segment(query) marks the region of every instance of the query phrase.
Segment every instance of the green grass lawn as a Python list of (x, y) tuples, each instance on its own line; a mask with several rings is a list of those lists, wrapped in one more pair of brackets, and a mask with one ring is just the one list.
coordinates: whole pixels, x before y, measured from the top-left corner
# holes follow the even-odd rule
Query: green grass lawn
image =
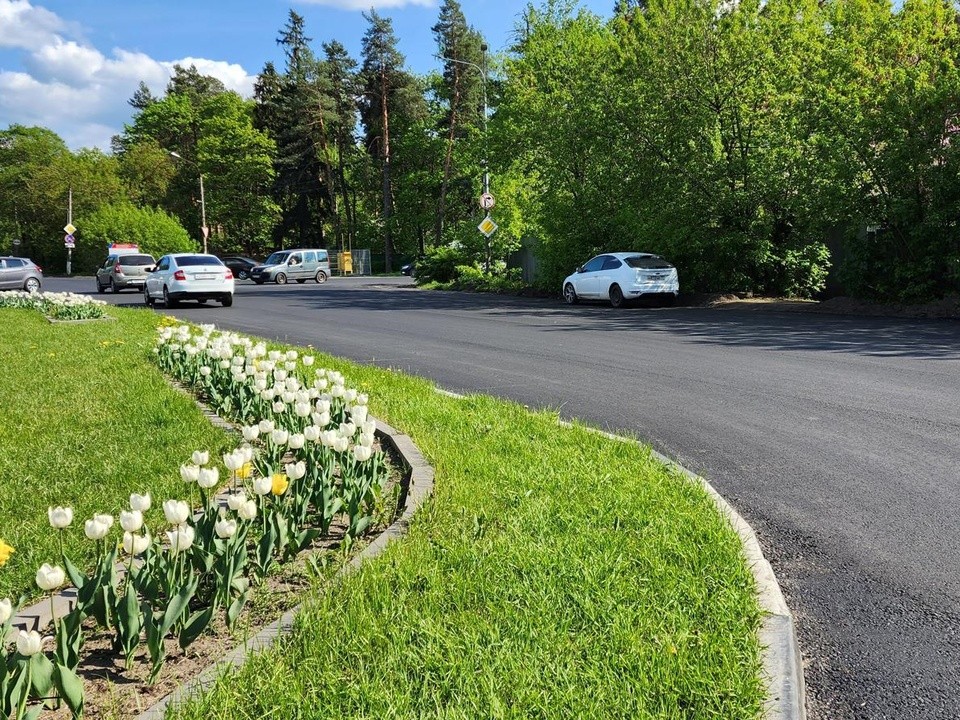
[[(645, 448), (558, 426), (554, 415), (483, 396), (459, 400), (437, 394), (428, 381), (326, 357), (318, 362), (345, 373), (348, 383), (370, 393), (371, 411), (412, 437), (436, 469), (435, 497), (417, 514), (409, 535), (356, 574), (313, 593), (293, 634), (175, 714), (181, 718), (460, 717), (565, 718), (758, 718), (763, 692), (757, 636), (760, 614), (737, 538), (702, 490), (653, 461)], [(55, 548), (46, 529), (46, 506), (63, 500), (93, 510), (116, 509), (139, 480), (171, 479), (171, 493), (178, 486), (177, 466), (191, 450), (225, 443), (189, 404), (168, 391), (148, 361), (155, 317), (145, 312), (112, 310), (121, 320), (112, 326), (50, 326), (35, 313), (0, 312), (2, 366), (23, 365), (17, 380), (4, 376), (0, 468), (16, 485), (0, 499), (0, 536), (19, 547), (13, 561), (0, 572), (1, 588), (22, 589)], [(129, 415), (121, 403), (95, 405), (91, 393), (116, 397), (117, 365), (134, 391), (123, 398), (148, 398)], [(124, 345), (96, 346), (104, 332), (125, 340)], [(49, 352), (71, 358), (70, 373)]]

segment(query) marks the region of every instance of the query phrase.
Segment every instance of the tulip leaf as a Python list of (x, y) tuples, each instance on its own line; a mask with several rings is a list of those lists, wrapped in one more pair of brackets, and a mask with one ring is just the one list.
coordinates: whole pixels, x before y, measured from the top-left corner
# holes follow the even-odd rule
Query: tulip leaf
[(249, 593), (245, 591), (232, 602), (227, 611), (226, 617), (228, 628), (232, 629), (242, 610), (248, 598)]
[(212, 619), (214, 608), (212, 605), (202, 611), (193, 613), (190, 618), (181, 631), (179, 637), (179, 644), (181, 649), (185, 651), (187, 647), (195, 641), (206, 628)]
[(164, 613), (159, 629), (160, 638), (165, 637), (170, 630), (183, 614), (196, 589), (196, 584), (190, 581), (172, 598)]
[(57, 664), (54, 668), (53, 680), (58, 692), (72, 712), (75, 718), (81, 717), (83, 712), (84, 697), (83, 684), (74, 672), (69, 668)]
[(30, 659), (30, 670), (32, 682), (32, 686), (37, 696), (42, 697), (47, 695), (53, 686), (53, 680), (54, 664), (42, 653), (36, 653)]
[(63, 554), (62, 558), (66, 572), (70, 580), (77, 589), (79, 594), (83, 590), (87, 580), (81, 571), (74, 565), (66, 554)]

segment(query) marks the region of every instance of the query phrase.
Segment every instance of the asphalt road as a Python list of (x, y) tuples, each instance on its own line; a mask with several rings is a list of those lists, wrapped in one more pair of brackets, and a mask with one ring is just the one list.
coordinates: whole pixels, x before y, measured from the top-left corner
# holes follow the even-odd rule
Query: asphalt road
[[(960, 373), (960, 323), (693, 308), (616, 310), (598, 305), (567, 308), (560, 301), (418, 291), (405, 279), (336, 279), (323, 285), (259, 286), (240, 284), (234, 307), (189, 307), (175, 311), (183, 318), (315, 347), (334, 354), (429, 377), (448, 390), (487, 392), (641, 437), (691, 469), (704, 475), (753, 525), (797, 617), (804, 662), (811, 718), (960, 719)], [(46, 289), (93, 288), (91, 280), (47, 280)], [(103, 296), (120, 304), (141, 304), (138, 295)]]

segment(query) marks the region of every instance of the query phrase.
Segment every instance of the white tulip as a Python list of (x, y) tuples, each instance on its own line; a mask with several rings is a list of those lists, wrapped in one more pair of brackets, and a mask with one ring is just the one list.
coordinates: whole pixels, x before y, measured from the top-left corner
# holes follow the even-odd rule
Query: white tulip
[(9, 620), (12, 615), (13, 610), (11, 600), (7, 598), (8, 599), (0, 599), (0, 626), (2, 626)]
[(286, 405), (281, 401), (273, 402), (272, 409), (274, 413), (280, 414), (286, 411)]
[(336, 439), (333, 445), (333, 449), (337, 452), (345, 452), (349, 448), (350, 444), (350, 437), (341, 436)]
[(319, 435), (321, 431), (320, 428), (315, 425), (310, 425), (305, 428), (303, 434), (305, 441), (311, 442), (315, 442), (319, 439)]
[(339, 430), (340, 434), (346, 437), (352, 437), (356, 432), (356, 425), (351, 422), (347, 422), (339, 424)]
[(353, 404), (356, 399), (358, 394), (357, 390), (350, 388), (345, 391), (343, 396), (344, 400), (347, 404)]
[(295, 450), (300, 449), (304, 446), (305, 438), (304, 434), (294, 433), (289, 436), (288, 442), (288, 448)]
[(208, 366), (202, 366), (200, 369), (200, 373), (202, 377), (209, 377), (211, 373), (211, 368)]
[(282, 402), (286, 404), (293, 404), (296, 399), (296, 394), (291, 391), (284, 390), (280, 393)]
[(240, 518), (249, 521), (255, 519), (257, 514), (257, 503), (252, 499), (245, 502), (237, 511)]
[(230, 509), (237, 512), (243, 504), (247, 501), (246, 495), (242, 491), (237, 493), (228, 495), (227, 498), (227, 504)]
[(329, 412), (323, 412), (321, 413), (315, 412), (310, 415), (315, 425), (322, 427), (326, 427), (330, 422), (330, 416)]
[(48, 591), (54, 590), (62, 586), (66, 578), (64, 570), (58, 566), (52, 566), (45, 562), (39, 569), (35, 578), (36, 583), (41, 590)]
[(274, 388), (265, 388), (260, 393), (260, 398), (265, 401), (270, 402), (272, 401), (274, 394)]
[(244, 465), (243, 453), (239, 452), (235, 450), (235, 451), (223, 454), (223, 461), (226, 468), (232, 472), (240, 469)]
[(235, 536), (237, 529), (237, 520), (221, 518), (215, 522), (215, 531), (218, 537), (222, 539), (226, 539)]
[(204, 489), (209, 489), (217, 485), (219, 481), (219, 470), (215, 467), (210, 468), (201, 468), (198, 479), (198, 485)]
[(121, 511), (120, 516), (120, 524), (124, 531), (133, 533), (134, 532), (138, 532), (142, 527), (144, 522), (142, 512), (138, 510), (133, 510), (129, 511)]
[(289, 361), (284, 364), (285, 369), (289, 372), (294, 372), (297, 366), (296, 362), (293, 362)]
[(242, 429), (242, 433), (245, 441), (251, 442), (257, 439), (260, 433), (259, 427), (255, 425), (250, 426), (244, 426)]
[(288, 372), (285, 370), (276, 370), (274, 373), (274, 378), (278, 383), (282, 383), (288, 376)]
[(228, 370), (231, 366), (231, 364), (229, 360), (221, 360), (218, 364), (219, 367), (224, 370)]
[(270, 361), (275, 362), (281, 357), (282, 353), (279, 351), (274, 350), (270, 350), (267, 354), (267, 356)]
[(300, 461), (295, 463), (290, 463), (285, 466), (285, 472), (287, 476), (291, 481), (300, 479), (306, 474), (306, 467), (304, 461)]
[(372, 448), (364, 445), (355, 445), (353, 448), (353, 454), (357, 461), (362, 462), (369, 460), (372, 455)]
[(198, 465), (192, 464), (194, 465), (180, 465), (180, 471), (181, 477), (184, 482), (192, 483), (198, 481), (200, 469)]
[(69, 507), (50, 507), (48, 510), (48, 519), (50, 524), (54, 529), (63, 530), (71, 524), (73, 519), (73, 510)]
[(245, 445), (238, 449), (238, 453), (242, 453), (243, 460), (244, 464), (251, 462), (253, 458), (254, 454), (254, 448), (248, 445)]
[(179, 525), (174, 530), (165, 532), (166, 534), (172, 554), (176, 555), (189, 549), (193, 544), (195, 537), (195, 532), (189, 525)]
[(376, 420), (369, 419), (363, 424), (362, 431), (365, 434), (374, 435), (376, 430)]
[(295, 413), (298, 417), (304, 418), (310, 415), (311, 411), (311, 407), (309, 403), (301, 402), (297, 402), (294, 407)]
[(314, 356), (303, 356), (302, 360), (303, 366), (309, 367), (313, 365), (315, 360)]
[(327, 388), (329, 383), (326, 379), (322, 378), (317, 378), (314, 382), (314, 387), (319, 390), (323, 390)]
[(202, 466), (207, 464), (209, 461), (209, 451), (194, 451), (192, 454), (192, 462), (196, 465)]
[(272, 432), (276, 428), (273, 422), (269, 420), (261, 420), (258, 425), (260, 433), (267, 434)]
[(85, 521), (84, 530), (85, 534), (88, 539), (96, 541), (101, 539), (107, 535), (110, 529), (110, 525), (100, 522), (96, 518)]
[(253, 488), (256, 495), (263, 496), (269, 494), (272, 489), (272, 478), (268, 476), (266, 477), (258, 477), (253, 480)]
[(164, 502), (162, 506), (165, 517), (168, 523), (172, 525), (180, 525), (184, 523), (189, 515), (189, 507), (186, 502), (171, 499)]
[(112, 527), (114, 523), (114, 519), (112, 515), (106, 514), (94, 514), (93, 519), (99, 523), (106, 525), (108, 529)]
[(40, 652), (42, 647), (42, 639), (39, 633), (35, 631), (26, 632), (21, 629), (16, 640), (16, 647), (19, 654), (24, 657), (30, 657)]
[(361, 433), (358, 443), (365, 447), (372, 447), (374, 443), (375, 437), (374, 435), (365, 433)]
[(351, 411), (351, 418), (354, 423), (361, 426), (366, 420), (368, 416), (368, 408), (364, 405), (355, 405)]
[(149, 492), (145, 493), (147, 494), (141, 495), (135, 493), (130, 495), (130, 505), (131, 509), (145, 512), (151, 508), (151, 496)]
[(283, 429), (275, 429), (271, 434), (271, 441), (276, 445), (284, 445), (288, 441), (289, 435), (288, 431)]
[(297, 351), (293, 350), (288, 350), (285, 355), (286, 361), (293, 361), (297, 360), (298, 356)]
[(125, 532), (122, 541), (122, 546), (125, 552), (131, 555), (139, 555), (146, 551), (150, 544), (151, 540), (149, 533), (142, 535)]
[(339, 384), (334, 384), (331, 388), (330, 393), (332, 397), (337, 398), (343, 397), (345, 393), (345, 389), (343, 385), (338, 383)]
[(364, 393), (361, 393), (356, 396), (356, 404), (361, 405), (368, 405), (368, 394)]

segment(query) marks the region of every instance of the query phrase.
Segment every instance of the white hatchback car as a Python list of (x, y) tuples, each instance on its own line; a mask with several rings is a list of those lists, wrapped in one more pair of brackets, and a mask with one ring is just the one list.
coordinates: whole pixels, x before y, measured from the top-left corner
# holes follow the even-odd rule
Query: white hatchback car
[(679, 282), (676, 268), (658, 256), (650, 253), (618, 252), (598, 255), (581, 266), (564, 280), (562, 290), (565, 301), (569, 304), (575, 304), (581, 299), (607, 299), (613, 307), (620, 307), (629, 301), (644, 297), (662, 298), (667, 304), (672, 304), (679, 293)]
[(217, 257), (209, 254), (191, 253), (179, 253), (162, 256), (154, 269), (150, 271), (144, 286), (144, 297), (146, 304), (151, 306), (158, 300), (162, 300), (167, 308), (174, 307), (180, 300), (196, 300), (203, 303), (209, 300), (217, 300), (225, 307), (232, 306), (235, 282), (232, 271)]

